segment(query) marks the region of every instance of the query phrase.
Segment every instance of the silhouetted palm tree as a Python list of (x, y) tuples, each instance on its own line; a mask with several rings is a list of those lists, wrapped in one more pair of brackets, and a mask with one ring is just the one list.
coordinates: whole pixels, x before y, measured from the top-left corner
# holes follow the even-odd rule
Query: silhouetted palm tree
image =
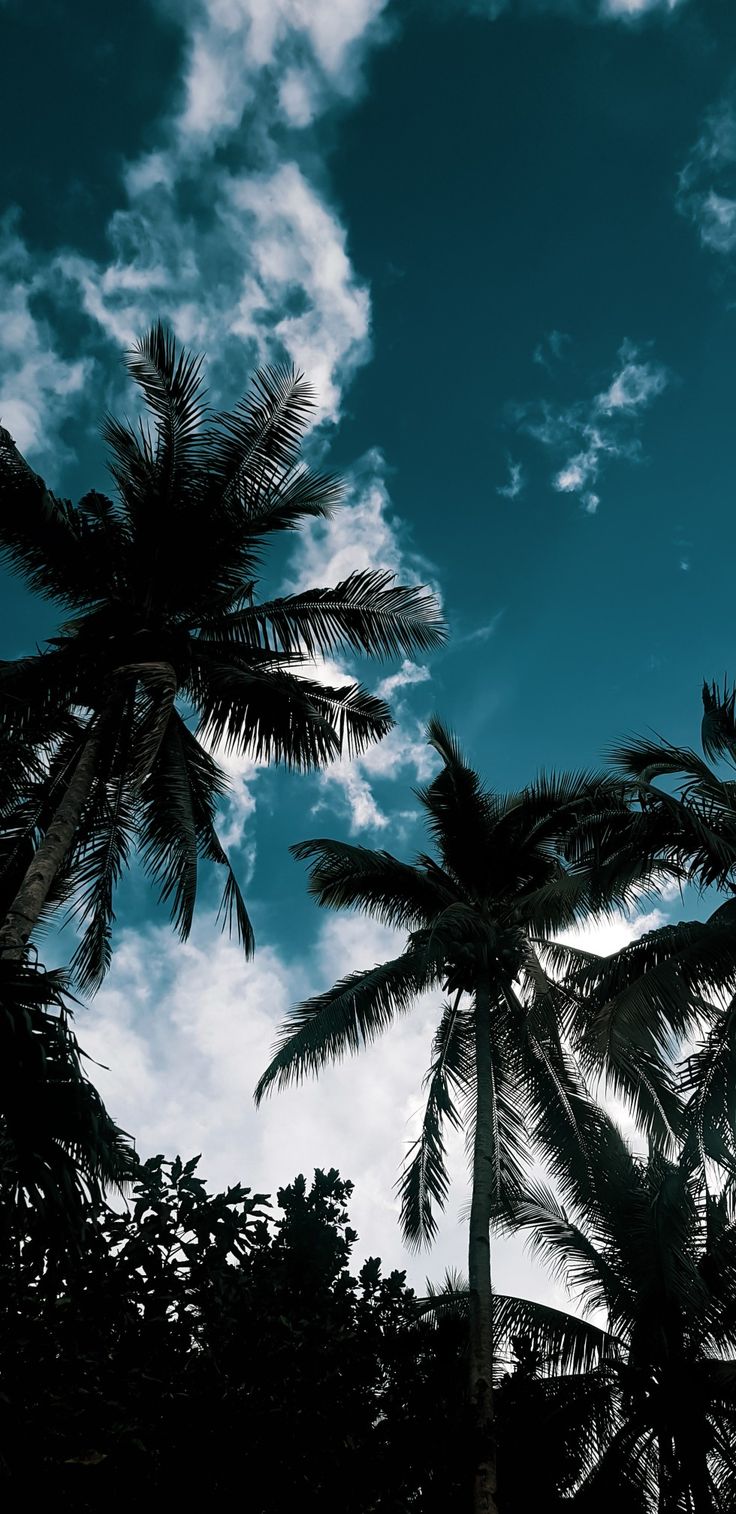
[(70, 893), (85, 929), (73, 962), (81, 984), (94, 987), (108, 968), (114, 887), (136, 844), (183, 937), (192, 925), (199, 857), (221, 865), (227, 875), (222, 909), (249, 953), (254, 943), (246, 908), (215, 827), (217, 804), (227, 783), (209, 748), (213, 743), (303, 770), (319, 766), (341, 751), (357, 752), (386, 733), (392, 721), (386, 704), (354, 683), (331, 688), (313, 672), (313, 659), (341, 648), (379, 656), (430, 649), (443, 638), (436, 601), (420, 588), (396, 585), (385, 571), (356, 572), (335, 586), (258, 602), (255, 581), (270, 538), (330, 513), (341, 497), (338, 482), (299, 463), (299, 448), (312, 407), (311, 390), (298, 373), (282, 367), (259, 372), (249, 395), (231, 412), (212, 415), (204, 405), (200, 359), (185, 353), (158, 324), (131, 352), (127, 368), (143, 394), (150, 421), (133, 424), (108, 417), (102, 431), (111, 451), (115, 498), (91, 492), (76, 507), (51, 495), (21, 457), (7, 432), (0, 430), (0, 550), (11, 567), (70, 616), (42, 653), (0, 665), (0, 745), (12, 753), (15, 743), (36, 743), (49, 770), (24, 787), (6, 835), (4, 863), (12, 870), (25, 846), (32, 854), (0, 930), (2, 952), (21, 953), (53, 892)]
[(125, 1186), (138, 1170), (131, 1141), (110, 1118), (96, 1090), (85, 1074), (80, 1049), (72, 1031), (64, 974), (33, 967), (16, 959), (0, 960), (0, 1185), (4, 1205), (10, 1205), (15, 1229), (19, 1210), (30, 1209), (41, 1220), (49, 1238), (73, 1234), (90, 1206), (106, 1189)]
[(621, 786), (578, 776), (544, 777), (518, 793), (503, 796), (488, 790), (464, 760), (452, 735), (435, 719), (427, 736), (443, 762), (438, 776), (418, 794), (439, 856), (420, 855), (412, 866), (390, 855), (328, 840), (307, 841), (291, 849), (311, 862), (310, 889), (321, 904), (334, 908), (357, 908), (409, 934), (403, 951), (392, 960), (348, 977), (291, 1012), (256, 1098), (369, 1043), (428, 990), (441, 988), (448, 994), (435, 1038), (423, 1127), (401, 1178), (402, 1227), (409, 1243), (431, 1239), (436, 1227), (432, 1206), (444, 1204), (448, 1187), (442, 1124), (465, 1125), (472, 1144), (472, 1200), (469, 1233), (470, 1325), (470, 1399), (477, 1432), (475, 1510), (495, 1509), (495, 1467), (492, 1432), (492, 1342), (489, 1226), (494, 1209), (521, 1179), (528, 1130), (555, 1170), (584, 1153), (590, 1103), (562, 1042), (558, 1014), (560, 1002), (543, 961), (550, 949), (558, 965), (565, 953), (548, 939), (580, 918), (591, 892), (583, 870), (569, 867), (563, 851), (571, 831), (621, 806)]
[[(704, 1185), (700, 1165), (687, 1145), (675, 1161), (655, 1152), (646, 1160), (635, 1157), (612, 1122), (601, 1113), (594, 1160), (573, 1193), (563, 1179), (559, 1197), (539, 1181), (531, 1181), (510, 1200), (508, 1225), (528, 1234), (531, 1245), (549, 1262), (585, 1311), (605, 1312), (608, 1330), (589, 1336), (589, 1359), (578, 1366), (580, 1392), (598, 1405), (598, 1423), (589, 1427), (589, 1469), (572, 1507), (590, 1511), (613, 1507), (650, 1514), (707, 1514), (734, 1509), (736, 1497), (736, 1209), (732, 1187), (715, 1194)], [(552, 1373), (570, 1368), (563, 1356), (593, 1324), (569, 1316), (569, 1339), (563, 1316), (525, 1300), (504, 1299), (500, 1304), (498, 1325), (506, 1334), (523, 1330)], [(608, 1384), (608, 1408), (601, 1419), (600, 1379)]]
[[(605, 840), (608, 876), (647, 887), (658, 870), (703, 893), (713, 890), (725, 896), (707, 919), (685, 921), (651, 931), (605, 959), (584, 954), (569, 953), (567, 988), (579, 998), (581, 1015), (588, 1019), (587, 1045), (591, 1071), (605, 1063), (609, 1076), (624, 1094), (631, 1094), (631, 1069), (635, 1079), (647, 1074), (653, 1112), (660, 1105), (660, 1118), (649, 1124), (649, 1133), (668, 1142), (667, 1111), (674, 1089), (689, 1095), (686, 1119), (702, 1161), (708, 1156), (736, 1168), (736, 778), (736, 690), (703, 686), (702, 754), (655, 738), (631, 738), (613, 749), (612, 760), (630, 795), (630, 814), (616, 817)], [(689, 1053), (678, 1074), (677, 1058)]]

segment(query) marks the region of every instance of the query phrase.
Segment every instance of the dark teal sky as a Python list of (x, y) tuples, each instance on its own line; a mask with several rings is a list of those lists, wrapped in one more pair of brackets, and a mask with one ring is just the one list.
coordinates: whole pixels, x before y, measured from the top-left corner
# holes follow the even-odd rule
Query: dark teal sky
[[(627, 0), (389, 5), (359, 0), (340, 11), (317, 0), (300, 22), (285, 3), (169, 6), (133, 0), (118, 9), (58, 0), (7, 0), (1, 10), (0, 207), (0, 289), (8, 316), (0, 333), (0, 413), (52, 487), (75, 494), (106, 484), (95, 418), (126, 403), (119, 358), (127, 335), (159, 313), (210, 354), (215, 399), (233, 402), (257, 360), (291, 355), (321, 382), (329, 418), (313, 441), (355, 485), (342, 536), (320, 538), (293, 560), (274, 559), (270, 585), (336, 572), (341, 550), (429, 579), (440, 589), (453, 633), (448, 649), (395, 693), (399, 723), (395, 755), (339, 782), (261, 774), (241, 792), (241, 810), (229, 817), (243, 867), (255, 843), (251, 895), (263, 949), (300, 974), (319, 927), (286, 844), (318, 829), (405, 851), (420, 842), (412, 813), (419, 723), (435, 708), (456, 727), (478, 767), (499, 787), (521, 783), (541, 767), (590, 764), (622, 732), (653, 728), (675, 739), (696, 740), (701, 679), (736, 675), (733, 595), (736, 335), (736, 9), (730, 0)], [(4, 577), (2, 649), (15, 656), (50, 628), (49, 614)], [(123, 892), (122, 925), (141, 927), (151, 907), (137, 883)], [(587, 479), (566, 492), (553, 482), (586, 454)], [(374, 685), (390, 668), (362, 670)], [(521, 486), (504, 494), (515, 467)]]
[[(342, 444), (358, 450), (378, 434), (394, 469), (392, 497), (441, 573), (449, 607), (469, 626), (504, 609), (494, 640), (463, 656), (468, 665), (458, 688), (456, 660), (436, 672), (444, 708), (488, 753), (502, 783), (516, 780), (521, 764), (591, 760), (620, 728), (649, 722), (679, 734), (692, 727), (700, 679), (732, 667), (733, 621), (728, 587), (732, 565), (735, 450), (733, 420), (736, 332), (724, 288), (687, 221), (673, 212), (676, 183), (705, 109), (722, 90), (736, 61), (736, 12), (709, 8), (722, 21), (717, 49), (683, 11), (682, 25), (617, 31), (552, 20), (415, 24), (373, 63), (370, 93), (344, 125), (332, 169), (358, 264), (374, 289), (376, 359), (355, 379)], [(605, 479), (600, 510), (592, 520), (548, 487), (546, 460), (503, 421), (507, 402), (545, 396), (563, 405), (604, 382), (623, 336), (654, 352), (671, 372), (671, 384), (644, 421), (642, 467), (613, 464)], [(565, 361), (552, 375), (530, 360), (543, 333), (553, 328), (570, 335)], [(511, 503), (496, 496), (507, 450), (523, 460), (530, 477), (527, 494)], [(503, 700), (503, 718), (486, 702), (489, 689)]]

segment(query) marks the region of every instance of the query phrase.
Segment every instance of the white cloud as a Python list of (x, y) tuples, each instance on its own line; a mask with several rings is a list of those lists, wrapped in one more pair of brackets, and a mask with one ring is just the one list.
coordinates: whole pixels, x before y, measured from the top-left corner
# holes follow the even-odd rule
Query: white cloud
[[(49, 326), (44, 351), (54, 354), (54, 305), (80, 304), (92, 323), (89, 344), (98, 351), (100, 334), (116, 347), (127, 347), (156, 316), (165, 317), (183, 342), (208, 349), (210, 394), (215, 402), (236, 397), (255, 363), (287, 358), (306, 371), (318, 394), (320, 419), (337, 420), (346, 383), (369, 354), (370, 304), (368, 291), (351, 266), (344, 228), (315, 179), (324, 180), (315, 143), (284, 145), (283, 127), (308, 128), (327, 107), (359, 90), (364, 57), (387, 33), (381, 18), (386, 0), (191, 0), (184, 12), (175, 12), (185, 31), (185, 67), (177, 109), (159, 121), (154, 149), (123, 168), (120, 204), (106, 226), (109, 254), (94, 260), (72, 245), (27, 258), (15, 296), (19, 312), (31, 293), (43, 293)], [(23, 443), (40, 437), (51, 414), (61, 411), (64, 394), (80, 388), (85, 365), (47, 368), (18, 376), (17, 366), (0, 347), (0, 372), (16, 392), (12, 421)], [(5, 264), (17, 246), (6, 225), (0, 244)], [(213, 159), (214, 150), (228, 146), (228, 168)]]
[(552, 371), (556, 363), (563, 361), (566, 355), (566, 350), (571, 342), (571, 337), (566, 333), (554, 329), (545, 334), (534, 350), (532, 357), (533, 363)]
[(628, 19), (637, 18), (655, 11), (672, 12), (685, 0), (601, 0), (601, 14), (605, 17)]
[(36, 290), (32, 255), (15, 229), (12, 218), (8, 217), (0, 224), (0, 303), (3, 313), (0, 329), (0, 422), (12, 435), (20, 450), (34, 460), (53, 453), (57, 459), (69, 452), (59, 436), (59, 428), (78, 405), (79, 397), (91, 375), (92, 364), (90, 359), (66, 360), (57, 351), (54, 335), (47, 322), (34, 311), (33, 301)]
[(279, 103), (284, 114), (291, 125), (298, 127), (307, 127), (314, 118), (315, 106), (312, 84), (309, 74), (302, 69), (293, 68), (287, 71), (279, 85)]
[[(294, 1000), (326, 987), (349, 970), (370, 966), (401, 949), (402, 941), (387, 929), (357, 916), (325, 917), (316, 932), (313, 949), (301, 964), (288, 963), (274, 948), (262, 945), (254, 962), (246, 964), (237, 948), (216, 935), (212, 922), (199, 927), (194, 940), (181, 947), (163, 929), (127, 934), (120, 941), (110, 979), (77, 1025), (84, 1049), (110, 1070), (93, 1069), (104, 1098), (120, 1123), (135, 1134), (141, 1155), (203, 1152), (201, 1170), (212, 1188), (239, 1180), (271, 1193), (298, 1173), (335, 1165), (358, 1184), (352, 1214), (361, 1238), (360, 1255), (381, 1254), (391, 1265), (405, 1265), (393, 1189), (428, 1059), (436, 1010), (425, 1005), (398, 1021), (381, 1041), (339, 1067), (326, 1069), (320, 1080), (269, 1098), (258, 1112), (252, 1102), (254, 1084), (268, 1062), (277, 1027)], [(462, 1235), (451, 1236), (452, 1260), (463, 1261)]]
[(550, 13), (587, 22), (592, 20), (634, 22), (648, 16), (669, 15), (687, 0), (597, 0), (596, 10), (591, 9), (596, 0), (465, 0), (465, 8), (468, 12), (493, 20), (510, 11), (520, 10), (524, 16)]
[(455, 631), (444, 655), (451, 655), (464, 646), (486, 642), (495, 634), (504, 612), (502, 608), (496, 612), (489, 621), (466, 632)]
[(318, 99), (321, 108), (331, 95), (351, 95), (359, 86), (362, 61), (367, 48), (385, 34), (380, 22), (387, 0), (202, 0), (194, 6), (184, 84), (184, 106), (176, 125), (185, 145), (201, 147), (204, 140), (210, 145), (238, 127), (247, 106), (252, 102), (258, 76), (267, 69), (282, 77), (277, 100), (289, 124), (297, 128), (309, 125), (316, 107), (306, 108), (306, 101)]
[(552, 476), (552, 486), (558, 492), (575, 495), (586, 513), (595, 514), (601, 501), (596, 485), (605, 463), (619, 459), (634, 461), (641, 455), (638, 432), (641, 415), (666, 388), (670, 380), (667, 369), (658, 361), (642, 357), (635, 345), (626, 340), (619, 350), (617, 366), (604, 388), (589, 398), (557, 408), (548, 401), (512, 407), (511, 416), (519, 429), (550, 450), (562, 455), (564, 460)]
[(563, 492), (575, 492), (582, 488), (590, 472), (595, 470), (596, 453), (590, 455), (582, 454), (570, 461), (556, 476), (553, 482), (556, 489)]
[(726, 256), (736, 251), (736, 96), (733, 91), (707, 113), (701, 134), (694, 146), (689, 159), (680, 174), (676, 199), (677, 210), (696, 224), (702, 244), (714, 253)]
[(286, 358), (307, 374), (317, 394), (317, 419), (337, 420), (344, 385), (369, 354), (370, 305), (367, 289), (356, 279), (346, 251), (344, 231), (334, 214), (294, 161), (256, 174), (234, 174), (213, 167), (208, 171), (212, 200), (195, 218), (181, 211), (177, 184), (167, 177), (172, 159), (154, 154), (128, 173), (129, 207), (114, 214), (108, 229), (112, 255), (105, 265), (70, 251), (58, 254), (51, 270), (112, 342), (127, 347), (155, 316), (164, 315), (183, 342), (207, 349), (211, 355), (208, 377), (215, 391), (232, 402), (253, 363)]
[(365, 831), (386, 831), (395, 827), (403, 836), (406, 811), (388, 813), (382, 808), (371, 786), (376, 782), (422, 783), (430, 778), (436, 767), (436, 757), (427, 744), (423, 722), (411, 717), (401, 705), (395, 707), (398, 721), (382, 741), (372, 746), (364, 753), (352, 759), (343, 758), (327, 767), (318, 777), (322, 797), (313, 808), (313, 813), (318, 813), (328, 804), (333, 809), (336, 789), (344, 805), (352, 835)]
[(394, 513), (385, 479), (385, 462), (379, 449), (371, 449), (355, 467), (349, 480), (345, 501), (328, 521), (311, 522), (298, 536), (289, 570), (289, 587), (293, 590), (340, 581), (353, 572), (383, 567), (406, 581), (428, 580), (427, 564), (406, 547), (401, 526)]
[(629, 913), (619, 912), (612, 916), (560, 934), (559, 938), (561, 942), (603, 955), (607, 955), (620, 950), (630, 942), (651, 931), (659, 929), (669, 922), (665, 912), (656, 907), (642, 913)]
[(607, 390), (597, 396), (596, 407), (605, 415), (611, 415), (617, 411), (631, 412), (649, 405), (666, 387), (668, 380), (667, 371), (659, 364), (636, 361), (636, 350), (629, 344), (624, 344), (622, 351), (623, 365), (610, 384)]
[[(212, 921), (200, 920), (190, 943), (177, 944), (165, 928), (123, 933), (109, 979), (88, 1010), (78, 1012), (77, 1028), (84, 1050), (106, 1067), (90, 1069), (111, 1112), (136, 1138), (141, 1156), (203, 1153), (200, 1170), (212, 1190), (238, 1180), (271, 1194), (298, 1173), (335, 1165), (357, 1185), (351, 1213), (360, 1237), (357, 1256), (380, 1255), (387, 1266), (407, 1267), (411, 1281), (421, 1290), (427, 1274), (439, 1280), (447, 1266), (466, 1268), (467, 1164), (461, 1137), (451, 1137), (448, 1148), (453, 1187), (435, 1248), (417, 1258), (406, 1252), (400, 1238), (394, 1186), (422, 1106), (421, 1085), (439, 1009), (439, 996), (428, 996), (367, 1049), (300, 1086), (270, 1097), (257, 1112), (252, 1101), (253, 1086), (269, 1060), (276, 1030), (293, 1002), (323, 989), (353, 969), (367, 968), (402, 950), (403, 937), (361, 916), (325, 914), (317, 923), (310, 948), (298, 962), (263, 943), (254, 961), (246, 964), (236, 946), (219, 936)], [(565, 1304), (564, 1289), (553, 1286), (517, 1239), (494, 1241), (494, 1279), (499, 1291), (516, 1291)], [(592, 950), (611, 951), (666, 921), (657, 908), (636, 918), (623, 917), (574, 935), (575, 942)]]
[(508, 461), (509, 475), (507, 484), (496, 486), (496, 493), (500, 496), (513, 500), (521, 494), (525, 486), (525, 479), (521, 462), (515, 462), (509, 457)]
[(231, 181), (228, 192), (232, 208), (220, 217), (235, 243), (252, 224), (249, 278), (231, 315), (230, 330), (246, 340), (257, 339), (264, 326), (256, 324), (256, 316), (264, 311), (282, 312), (298, 290), (302, 307), (297, 314), (281, 313), (270, 327), (271, 336), (296, 366), (308, 375), (318, 397), (320, 418), (338, 418), (342, 386), (347, 376), (368, 357), (369, 303), (368, 291), (356, 279), (345, 248), (345, 232), (294, 162), (286, 164), (263, 176), (244, 175)]
[(410, 686), (429, 681), (431, 677), (429, 668), (425, 665), (418, 665), (405, 658), (399, 670), (381, 681), (377, 687), (376, 691), (379, 696), (385, 699), (390, 699), (397, 689)]

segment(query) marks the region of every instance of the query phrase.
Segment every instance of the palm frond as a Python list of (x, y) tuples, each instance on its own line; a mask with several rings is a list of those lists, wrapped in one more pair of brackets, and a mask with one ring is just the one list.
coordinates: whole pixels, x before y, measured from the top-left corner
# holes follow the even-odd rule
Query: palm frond
[(535, 996), (526, 1004), (522, 1004), (512, 985), (507, 985), (505, 992), (508, 1013), (506, 1017), (499, 1016), (497, 1035), (503, 1035), (514, 1058), (526, 1121), (536, 1149), (543, 1155), (550, 1173), (567, 1197), (576, 1201), (589, 1193), (591, 1169), (596, 1149), (600, 1146), (604, 1116), (594, 1103), (572, 1057), (562, 1041), (554, 1003), (550, 1006), (546, 992)]
[(192, 471), (192, 462), (200, 463), (202, 451), (202, 427), (205, 416), (203, 402), (202, 358), (178, 348), (175, 338), (159, 321), (126, 354), (126, 364), (129, 374), (142, 390), (148, 410), (154, 418), (158, 435), (157, 464), (165, 495), (174, 503), (177, 485), (181, 482), (182, 466)]
[(0, 663), (0, 735), (10, 751), (13, 742), (31, 744), (41, 750), (53, 746), (60, 732), (69, 727), (69, 707), (80, 703), (78, 682), (79, 671), (69, 646), (60, 645), (35, 655)]
[(702, 1161), (715, 1156), (714, 1137), (718, 1140), (718, 1155), (722, 1161), (731, 1152), (736, 1159), (736, 997), (731, 997), (725, 1005), (713, 1007), (699, 1045), (685, 1060), (682, 1079), (683, 1090), (691, 1095), (686, 1106), (686, 1125), (693, 1130)]
[(112, 926), (115, 918), (113, 902), (115, 888), (129, 860), (135, 836), (135, 811), (124, 769), (105, 785), (98, 785), (98, 797), (91, 820), (91, 835), (87, 828), (80, 845), (75, 846), (72, 862), (72, 883), (74, 899), (70, 913), (83, 927), (82, 935), (71, 959), (70, 972), (82, 991), (93, 991), (100, 986), (110, 966)]
[(0, 425), (0, 554), (12, 570), (21, 574), (33, 589), (61, 603), (71, 605), (87, 604), (99, 594), (115, 546), (109, 521), (104, 525), (50, 493), (42, 480), (29, 466), (18, 450), (9, 432)]
[(226, 879), (221, 902), (217, 917), (230, 936), (235, 932), (238, 942), (243, 948), (246, 958), (251, 958), (255, 950), (255, 938), (253, 928), (243, 895), (232, 867), (226, 853), (222, 849), (222, 855), (216, 859), (226, 868)]
[(498, 1294), (493, 1295), (493, 1325), (496, 1348), (512, 1343), (514, 1336), (524, 1336), (547, 1370), (562, 1373), (588, 1373), (608, 1358), (617, 1358), (622, 1352), (622, 1343), (609, 1331), (577, 1316), (530, 1299)]
[(383, 1032), (396, 1017), (409, 1011), (418, 995), (436, 985), (441, 975), (441, 964), (426, 952), (406, 950), (401, 956), (364, 971), (353, 972), (336, 983), (333, 988), (298, 1005), (284, 1022), (271, 1062), (257, 1084), (256, 1104), (274, 1087), (281, 1089), (309, 1074), (317, 1074), (328, 1063), (357, 1052)]
[(347, 648), (373, 656), (386, 657), (429, 650), (441, 644), (446, 634), (435, 597), (423, 588), (396, 584), (391, 573), (384, 570), (366, 570), (354, 573), (331, 588), (317, 589), (248, 606), (220, 620), (217, 633), (244, 645), (269, 645), (272, 637), (277, 647), (313, 658)]
[(456, 878), (482, 889), (489, 869), (489, 849), (492, 845), (490, 824), (491, 810), (489, 797), (478, 776), (465, 762), (455, 736), (434, 716), (427, 725), (427, 741), (442, 757), (443, 767), (431, 783), (415, 791), (426, 812), (427, 822), (445, 868)]
[(702, 689), (703, 713), (701, 729), (701, 742), (706, 758), (714, 761), (725, 758), (733, 764), (736, 760), (736, 686), (730, 685), (724, 680), (723, 688), (719, 688), (717, 684), (704, 682)]
[(169, 720), (176, 739), (177, 760), (183, 765), (189, 787), (192, 817), (199, 856), (225, 869), (226, 878), (217, 918), (232, 937), (234, 931), (247, 959), (251, 957), (255, 949), (254, 933), (242, 893), (228, 856), (217, 834), (216, 821), (218, 801), (228, 793), (228, 783), (224, 773), (210, 753), (205, 750), (187, 727), (179, 713), (174, 709)]
[(416, 1248), (431, 1242), (437, 1231), (434, 1206), (443, 1210), (449, 1189), (449, 1179), (446, 1167), (443, 1125), (446, 1119), (457, 1130), (463, 1121), (454, 1098), (466, 1093), (474, 1078), (474, 1037), (472, 1012), (462, 1006), (459, 992), (452, 1003), (445, 1004), (432, 1049), (432, 1062), (425, 1079), (427, 1098), (420, 1134), (410, 1149), (397, 1187), (401, 1203), (401, 1228), (406, 1244)]
[(275, 473), (273, 467), (260, 464), (251, 472), (244, 472), (239, 479), (237, 510), (230, 504), (232, 523), (237, 523), (242, 543), (242, 562), (255, 565), (260, 561), (264, 543), (269, 536), (297, 529), (305, 521), (330, 518), (343, 499), (344, 487), (341, 481), (332, 474), (315, 472), (302, 461)]
[(572, 1294), (586, 1310), (607, 1309), (620, 1293), (619, 1278), (607, 1259), (581, 1227), (572, 1220), (551, 1189), (543, 1183), (528, 1180), (525, 1190), (511, 1202), (500, 1222), (505, 1230), (527, 1232), (531, 1249), (539, 1254), (555, 1278), (563, 1282)]
[(582, 1514), (597, 1514), (602, 1508), (625, 1509), (627, 1514), (652, 1514), (658, 1507), (660, 1490), (655, 1436), (644, 1413), (635, 1410), (616, 1430), (575, 1496), (574, 1508)]
[(336, 689), (280, 669), (260, 672), (249, 669), (245, 661), (226, 664), (199, 656), (188, 688), (200, 716), (198, 732), (212, 745), (251, 754), (262, 762), (275, 762), (305, 771), (323, 766), (344, 752), (348, 755), (358, 754), (374, 741), (385, 735), (393, 723), (386, 703), (354, 683)]
[(180, 721), (169, 720), (163, 733), (155, 760), (140, 788), (140, 829), (143, 861), (147, 872), (159, 886), (161, 902), (169, 901), (172, 923), (182, 939), (186, 939), (191, 929), (196, 898), (198, 845), (197, 823)]
[(65, 975), (14, 961), (1, 961), (0, 966), (0, 1161), (5, 1186), (28, 1196), (55, 1225), (73, 1226), (91, 1198), (99, 1198), (106, 1187), (119, 1188), (133, 1177), (137, 1161), (128, 1138), (110, 1118), (96, 1090), (83, 1073), (81, 1053), (69, 1023), (70, 1012)]
[(427, 1296), (415, 1299), (414, 1310), (417, 1319), (426, 1319), (431, 1323), (436, 1325), (447, 1319), (463, 1321), (467, 1318), (469, 1295), (468, 1280), (456, 1269), (447, 1268), (441, 1284), (437, 1286), (427, 1279)]
[(309, 861), (309, 891), (324, 908), (357, 908), (395, 929), (428, 926), (440, 911), (448, 908), (454, 901), (453, 895), (442, 879), (422, 868), (401, 862), (389, 853), (321, 838), (291, 845), (290, 852), (299, 860)]
[(608, 759), (627, 781), (649, 785), (657, 777), (684, 775), (707, 782), (712, 780), (713, 774), (701, 757), (693, 749), (676, 746), (664, 740), (645, 737), (632, 737), (611, 747), (607, 754)]
[(736, 937), (728, 926), (694, 921), (671, 925), (647, 933), (617, 952), (577, 972), (572, 983), (589, 1007), (589, 1054), (609, 1059), (615, 1049), (649, 1053), (653, 1060), (670, 1056), (677, 1043), (692, 1033), (706, 1001), (736, 987)]
[(152, 662), (127, 664), (115, 670), (114, 678), (124, 684), (132, 683), (135, 689), (135, 702), (129, 742), (133, 758), (129, 777), (132, 784), (140, 784), (152, 769), (172, 713), (177, 692), (177, 677), (170, 663), (163, 661)]
[(315, 407), (314, 392), (302, 374), (292, 367), (284, 365), (263, 368), (256, 374), (250, 391), (232, 411), (222, 413), (215, 417), (208, 445), (208, 462), (210, 477), (222, 496), (237, 495), (244, 479), (257, 477), (260, 468), (271, 478), (289, 470), (295, 463), (299, 446)]

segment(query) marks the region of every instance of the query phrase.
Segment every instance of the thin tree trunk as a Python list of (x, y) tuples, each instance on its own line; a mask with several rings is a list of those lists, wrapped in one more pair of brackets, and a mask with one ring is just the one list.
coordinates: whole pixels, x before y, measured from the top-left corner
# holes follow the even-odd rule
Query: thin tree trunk
[(473, 1508), (474, 1514), (497, 1514), (496, 1489), (496, 1463), (492, 1377), (493, 1353), (490, 1235), (493, 1186), (493, 1129), (490, 1000), (487, 984), (478, 982), (475, 997), (475, 1026), (477, 1101), (469, 1243), (469, 1395), (475, 1435), (475, 1458)]
[(83, 810), (93, 785), (102, 738), (103, 721), (98, 721), (87, 737), (70, 779), (42, 841), (36, 850), (0, 930), (0, 957), (21, 958), (37, 924), (56, 877), (67, 856), (75, 838)]

